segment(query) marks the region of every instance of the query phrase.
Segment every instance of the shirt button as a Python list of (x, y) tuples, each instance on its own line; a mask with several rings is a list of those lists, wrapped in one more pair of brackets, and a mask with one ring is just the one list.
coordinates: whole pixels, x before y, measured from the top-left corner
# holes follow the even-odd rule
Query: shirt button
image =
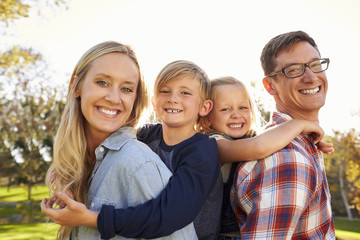
[(91, 205), (92, 209), (94, 206), (94, 202), (92, 202)]
[(104, 152), (104, 147), (100, 147), (99, 151), (100, 149), (100, 152)]

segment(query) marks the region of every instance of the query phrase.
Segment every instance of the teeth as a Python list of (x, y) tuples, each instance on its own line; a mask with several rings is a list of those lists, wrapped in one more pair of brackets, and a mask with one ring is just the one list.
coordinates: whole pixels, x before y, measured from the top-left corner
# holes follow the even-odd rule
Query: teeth
[(109, 115), (116, 115), (117, 113), (117, 111), (114, 111), (103, 108), (99, 108), (99, 111)]
[(180, 110), (175, 110), (167, 109), (165, 110), (169, 113), (178, 113), (182, 111)]
[(239, 128), (243, 126), (243, 124), (233, 124), (229, 125), (229, 128)]
[(306, 95), (317, 94), (315, 93), (319, 92), (320, 88), (318, 87), (312, 90), (302, 90), (301, 93)]

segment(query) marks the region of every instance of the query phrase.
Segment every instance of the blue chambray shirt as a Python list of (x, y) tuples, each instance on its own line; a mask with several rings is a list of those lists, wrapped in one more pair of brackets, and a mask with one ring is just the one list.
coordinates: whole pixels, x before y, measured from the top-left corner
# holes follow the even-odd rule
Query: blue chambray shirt
[[(134, 206), (142, 203), (149, 199), (155, 198), (167, 184), (172, 174), (158, 156), (146, 145), (136, 139), (136, 133), (133, 128), (123, 127), (109, 137), (95, 150), (96, 158), (96, 163), (93, 172), (88, 195), (88, 209), (96, 211), (100, 211), (102, 204), (112, 205), (116, 208), (126, 208), (130, 206)], [(101, 239), (100, 234), (96, 227), (91, 227), (81, 226), (73, 229), (72, 234), (72, 239)], [(175, 232), (169, 236), (158, 239), (166, 239), (189, 240), (197, 238), (193, 223)], [(129, 239), (120, 236), (116, 236), (111, 239)]]

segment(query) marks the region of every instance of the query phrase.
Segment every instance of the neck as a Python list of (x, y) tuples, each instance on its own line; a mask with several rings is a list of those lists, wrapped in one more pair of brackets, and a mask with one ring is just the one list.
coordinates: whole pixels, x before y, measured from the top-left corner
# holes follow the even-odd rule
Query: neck
[(194, 128), (176, 128), (170, 127), (164, 124), (162, 125), (163, 135), (163, 139), (167, 145), (171, 145), (169, 146), (175, 145), (193, 136), (196, 132)]
[(291, 118), (296, 119), (300, 119), (305, 120), (314, 121), (319, 123), (319, 117), (318, 119), (319, 113), (319, 108), (318, 110), (308, 111), (294, 111), (293, 109), (285, 108), (281, 106), (277, 105), (276, 108), (278, 112), (284, 113), (290, 116)]

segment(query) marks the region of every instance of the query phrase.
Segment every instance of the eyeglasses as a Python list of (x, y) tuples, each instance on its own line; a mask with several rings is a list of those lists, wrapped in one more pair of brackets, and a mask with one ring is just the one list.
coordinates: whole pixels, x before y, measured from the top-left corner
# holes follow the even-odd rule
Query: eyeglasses
[(322, 72), (328, 69), (328, 67), (330, 60), (327, 58), (323, 58), (317, 60), (311, 61), (307, 63), (298, 63), (289, 65), (277, 71), (275, 71), (269, 74), (268, 77), (272, 77), (281, 72), (288, 78), (294, 78), (302, 76), (305, 72), (306, 67), (310, 67), (309, 68), (313, 73), (317, 73)]

